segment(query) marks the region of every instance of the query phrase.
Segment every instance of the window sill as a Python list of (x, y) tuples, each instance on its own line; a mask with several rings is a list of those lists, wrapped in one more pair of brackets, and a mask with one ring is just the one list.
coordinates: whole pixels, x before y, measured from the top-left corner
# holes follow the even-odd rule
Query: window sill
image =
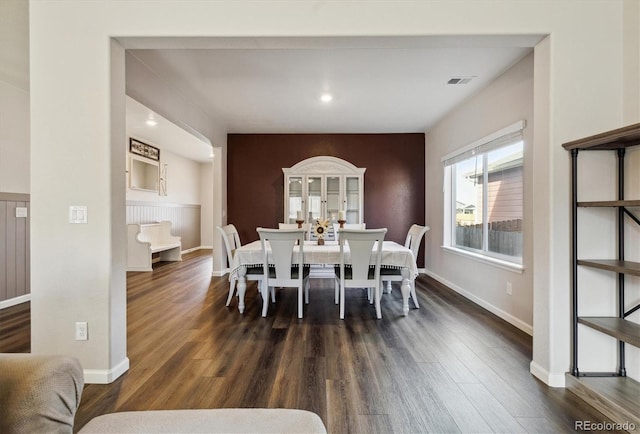
[(516, 273), (522, 274), (524, 271), (524, 267), (520, 264), (510, 262), (471, 252), (465, 250), (447, 246), (441, 246), (442, 249), (448, 252), (471, 259), (499, 268)]

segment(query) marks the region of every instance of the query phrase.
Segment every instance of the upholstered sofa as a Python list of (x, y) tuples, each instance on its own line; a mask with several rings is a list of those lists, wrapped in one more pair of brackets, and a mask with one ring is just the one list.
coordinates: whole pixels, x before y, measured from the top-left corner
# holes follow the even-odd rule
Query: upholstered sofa
[(77, 359), (57, 356), (42, 356), (27, 354), (0, 354), (0, 433), (6, 434), (21, 433), (72, 433), (75, 414), (79, 406), (84, 383), (82, 369)]
[[(72, 433), (75, 414), (79, 406), (84, 385), (82, 368), (77, 360), (68, 357), (54, 356), (41, 356), (26, 354), (0, 354), (0, 434)], [(112, 413), (96, 417), (81, 429), (80, 433), (239, 433), (251, 432), (272, 433), (309, 433), (326, 434), (326, 428), (318, 415), (309, 411), (290, 409), (234, 409), (167, 410)]]

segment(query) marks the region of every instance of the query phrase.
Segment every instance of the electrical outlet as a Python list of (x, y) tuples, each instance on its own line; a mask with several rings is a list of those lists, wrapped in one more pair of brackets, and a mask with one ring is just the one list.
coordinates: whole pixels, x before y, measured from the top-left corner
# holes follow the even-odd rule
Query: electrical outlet
[(75, 337), (75, 339), (79, 341), (84, 340), (88, 340), (88, 326), (87, 322), (76, 322)]
[(511, 282), (507, 282), (506, 285), (506, 292), (508, 295), (512, 295), (512, 286)]

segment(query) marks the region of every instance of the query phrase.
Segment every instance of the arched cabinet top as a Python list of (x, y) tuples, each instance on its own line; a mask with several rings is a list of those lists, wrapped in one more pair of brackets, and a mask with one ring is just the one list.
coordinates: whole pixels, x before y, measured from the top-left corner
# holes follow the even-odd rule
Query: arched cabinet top
[(282, 169), (285, 175), (302, 173), (325, 174), (344, 174), (363, 175), (366, 169), (367, 168), (359, 168), (347, 161), (336, 157), (328, 156), (316, 156), (301, 161), (289, 168), (284, 168)]

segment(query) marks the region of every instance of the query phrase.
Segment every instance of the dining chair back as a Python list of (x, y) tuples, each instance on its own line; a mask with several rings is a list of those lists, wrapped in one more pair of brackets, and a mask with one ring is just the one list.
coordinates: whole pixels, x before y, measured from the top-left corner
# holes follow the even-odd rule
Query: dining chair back
[(341, 229), (338, 225), (336, 235), (336, 240), (338, 240), (339, 239), (340, 229), (353, 230), (362, 230), (366, 229), (366, 224), (364, 223), (344, 223)]
[(405, 241), (405, 247), (409, 248), (412, 252), (416, 261), (418, 256), (421, 243), (424, 236), (426, 232), (430, 230), (430, 226), (424, 226), (413, 224), (410, 228), (407, 234)]
[(340, 281), (340, 319), (344, 319), (345, 311), (345, 288), (367, 288), (369, 292), (369, 299), (374, 298), (377, 319), (382, 318), (380, 306), (380, 270), (382, 246), (387, 229), (354, 230), (339, 229), (340, 265), (335, 269)]
[[(416, 261), (419, 253), (420, 246), (425, 234), (430, 230), (430, 226), (425, 226), (413, 224), (408, 231), (405, 241), (405, 247), (411, 250)], [(383, 269), (381, 272), (382, 276), (381, 278), (383, 282), (386, 282), (386, 287), (387, 293), (392, 293), (392, 281), (402, 281), (403, 278), (399, 269)], [(415, 306), (419, 308), (417, 297), (415, 290), (415, 285), (413, 281), (411, 281), (411, 285), (410, 294)]]
[[(231, 274), (233, 265), (233, 259), (236, 251), (241, 245), (241, 244), (238, 232), (236, 228), (233, 224), (228, 224), (223, 226), (216, 226), (216, 228), (220, 233), (225, 244), (229, 273)], [(262, 265), (258, 267), (247, 267), (246, 279), (261, 282), (263, 277)], [(236, 279), (231, 279), (230, 275), (229, 279), (230, 283), (226, 306), (229, 306), (235, 292)], [(261, 288), (260, 291), (262, 293)]]
[[(308, 268), (304, 267), (304, 229), (274, 229), (256, 228), (260, 237), (262, 249), (264, 281), (263, 290), (263, 307), (262, 316), (266, 318), (268, 307), (268, 298), (265, 289), (275, 287), (298, 287), (298, 317), (303, 318), (303, 285), (307, 284)], [(297, 244), (297, 250), (293, 251)]]
[(366, 229), (366, 223), (344, 223), (342, 229), (351, 230), (362, 230)]
[[(295, 229), (299, 229), (297, 223), (279, 223), (279, 229), (285, 229), (290, 230)], [(308, 239), (308, 237), (310, 225), (309, 223), (302, 223), (301, 228), (305, 233), (305, 238)]]

